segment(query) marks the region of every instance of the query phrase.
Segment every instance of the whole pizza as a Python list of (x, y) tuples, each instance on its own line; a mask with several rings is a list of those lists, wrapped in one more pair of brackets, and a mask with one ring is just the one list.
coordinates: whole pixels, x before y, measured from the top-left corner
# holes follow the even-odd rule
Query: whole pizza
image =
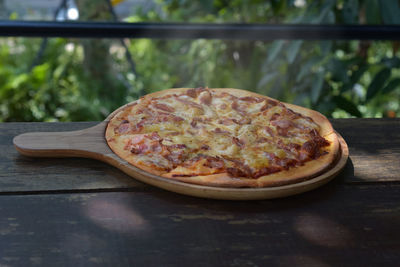
[(160, 91), (145, 96), (117, 110), (109, 121), (105, 135), (108, 144), (114, 153), (131, 164), (149, 173), (171, 179), (194, 184), (224, 187), (268, 187), (300, 182), (314, 177), (328, 170), (334, 162), (339, 152), (339, 145), (337, 136), (327, 118), (315, 111), (298, 106), (281, 102), (274, 99), (244, 90), (225, 88), (180, 88)]

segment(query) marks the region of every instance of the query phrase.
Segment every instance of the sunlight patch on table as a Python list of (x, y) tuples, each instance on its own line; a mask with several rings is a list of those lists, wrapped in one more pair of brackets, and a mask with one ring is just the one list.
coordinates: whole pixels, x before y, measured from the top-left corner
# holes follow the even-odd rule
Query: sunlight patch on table
[(312, 243), (321, 246), (328, 247), (341, 248), (348, 247), (352, 240), (352, 235), (350, 231), (342, 225), (336, 222), (318, 215), (312, 214), (303, 214), (296, 218), (294, 224), (294, 228), (303, 238)]
[(100, 198), (93, 198), (88, 201), (84, 212), (87, 217), (97, 225), (108, 230), (123, 233), (130, 233), (135, 234), (142, 233), (146, 233), (150, 230), (148, 222), (135, 210), (129, 206), (120, 199)]

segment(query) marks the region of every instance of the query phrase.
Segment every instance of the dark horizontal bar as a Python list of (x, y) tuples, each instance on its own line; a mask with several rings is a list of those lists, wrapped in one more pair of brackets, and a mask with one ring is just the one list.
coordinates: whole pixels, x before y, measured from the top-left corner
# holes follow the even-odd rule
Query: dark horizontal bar
[(296, 39), (309, 40), (400, 40), (400, 25), (384, 25), (380, 26), (374, 25), (293, 25), (289, 24), (281, 25), (255, 24), (206, 24), (184, 23), (135, 23), (79, 22), (25, 21), (0, 21), (0, 36), (41, 37), (66, 37), (89, 38), (142, 38), (165, 39), (199, 39), (197, 38), (216, 39), (249, 40), (272, 40), (281, 39), (292, 40)]

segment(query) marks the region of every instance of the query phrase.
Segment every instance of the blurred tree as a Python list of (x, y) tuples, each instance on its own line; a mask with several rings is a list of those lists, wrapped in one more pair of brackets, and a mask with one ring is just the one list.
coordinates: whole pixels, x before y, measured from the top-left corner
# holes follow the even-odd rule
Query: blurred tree
[(4, 0), (0, 0), (0, 19), (6, 19), (8, 18), (7, 9), (6, 9)]
[[(49, 38), (49, 42), (39, 63), (29, 68), (40, 48), (40, 40), (24, 38), (0, 38), (0, 121), (100, 120), (120, 105), (137, 98), (140, 94), (173, 87), (194, 87), (198, 86), (243, 88), (286, 101), (316, 109), (329, 117), (376, 117), (400, 115), (400, 42), (378, 41), (348, 41), (328, 40), (324, 41), (278, 40), (272, 42), (250, 41), (206, 40), (202, 39), (182, 40), (134, 39), (130, 41), (129, 50), (137, 62), (137, 76), (128, 63), (124, 48), (117, 41), (94, 39), (90, 40)], [(213, 22), (337, 24), (400, 24), (400, 7), (397, 1), (360, 0), (295, 1), (291, 0), (278, 1), (244, 0), (225, 1), (221, 0), (191, 1), (187, 0), (158, 0), (152, 9), (138, 9), (125, 21), (132, 22), (150, 21), (155, 22)], [(107, 0), (77, 0), (81, 20), (111, 21), (111, 15)]]
[[(115, 78), (116, 76), (111, 64), (112, 58), (111, 60), (110, 51), (111, 41), (103, 39), (90, 39), (88, 40), (81, 40), (83, 47), (84, 56), (83, 61), (84, 70), (89, 80), (93, 81), (93, 86), (97, 86), (99, 90), (95, 90), (98, 95), (97, 97), (100, 98), (100, 102), (104, 103), (103, 99), (112, 99), (121, 104), (121, 99), (118, 99), (119, 92), (114, 92), (116, 91), (118, 79)], [(94, 1), (92, 0), (76, 0), (79, 12), (80, 20), (85, 21), (108, 21), (112, 20), (112, 15), (110, 12), (107, 0)]]

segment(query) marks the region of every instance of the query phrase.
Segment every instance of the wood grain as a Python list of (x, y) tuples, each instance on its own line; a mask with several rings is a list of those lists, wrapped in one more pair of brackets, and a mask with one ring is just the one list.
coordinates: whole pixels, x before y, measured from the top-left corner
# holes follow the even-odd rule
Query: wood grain
[(0, 193), (15, 192), (49, 191), (93, 190), (114, 190), (118, 189), (141, 190), (145, 190), (146, 185), (130, 177), (116, 168), (93, 159), (77, 158), (34, 158), (23, 156), (15, 150), (12, 140), (16, 135), (28, 132), (42, 132), (79, 130), (92, 127), (98, 124), (98, 122), (76, 122), (72, 123), (0, 123)]
[(278, 198), (301, 193), (314, 189), (326, 183), (332, 179), (342, 170), (346, 163), (348, 158), (348, 148), (346, 143), (343, 138), (339, 136), (340, 150), (339, 157), (330, 169), (317, 176), (305, 181), (281, 186), (258, 188), (227, 188), (197, 185), (174, 180), (162, 177), (149, 173), (130, 164), (116, 155), (112, 151), (108, 146), (104, 138), (107, 122), (102, 122), (97, 125), (83, 130), (64, 132), (40, 132), (26, 133), (16, 136), (13, 141), (15, 147), (22, 155), (33, 157), (78, 157), (91, 158), (105, 162), (121, 170), (135, 179), (163, 189), (182, 194), (199, 197), (230, 200), (252, 200)]
[(400, 199), (400, 185), (360, 185), (344, 186), (341, 181), (335, 180), (329, 185), (302, 195), (276, 200), (247, 202), (217, 201), (188, 197), (164, 191), (84, 194), (49, 194), (0, 197), (1, 216), (0, 221), (1, 248), (0, 266), (7, 266), (179, 266), (397, 266), (400, 259), (400, 211), (399, 207)]
[[(400, 199), (400, 119), (346, 119), (332, 121), (334, 127), (347, 141), (350, 151), (350, 160), (341, 174), (328, 184), (308, 193), (281, 199), (246, 202), (242, 201), (216, 201), (183, 196), (137, 182), (113, 167), (95, 160), (75, 158), (30, 158), (19, 155), (12, 144), (13, 137), (23, 132), (79, 130), (93, 126), (98, 123), (0, 123), (0, 249), (0, 266), (90, 266), (94, 265), (137, 266), (299, 266), (397, 266), (400, 261), (400, 211), (399, 207)], [(77, 193), (83, 190), (132, 190), (132, 192)]]
[(348, 182), (357, 183), (383, 181), (391, 182), (396, 181), (400, 181), (400, 118), (393, 119), (342, 119), (332, 120), (332, 124), (337, 131), (342, 134), (349, 146), (350, 156), (354, 169), (354, 174), (347, 179)]
[[(153, 190), (153, 188), (131, 178), (116, 168), (95, 160), (80, 158), (33, 158), (21, 156), (15, 149), (11, 141), (16, 135), (27, 132), (68, 131), (84, 129), (94, 126), (99, 122), (75, 122), (73, 123), (0, 123), (0, 193), (15, 192), (48, 191), (95, 190), (117, 190), (121, 189), (136, 190)], [(335, 129), (345, 138), (350, 150), (350, 158), (348, 164), (339, 178), (346, 184), (361, 183), (395, 182), (400, 180), (400, 119), (333, 119), (331, 121)]]

